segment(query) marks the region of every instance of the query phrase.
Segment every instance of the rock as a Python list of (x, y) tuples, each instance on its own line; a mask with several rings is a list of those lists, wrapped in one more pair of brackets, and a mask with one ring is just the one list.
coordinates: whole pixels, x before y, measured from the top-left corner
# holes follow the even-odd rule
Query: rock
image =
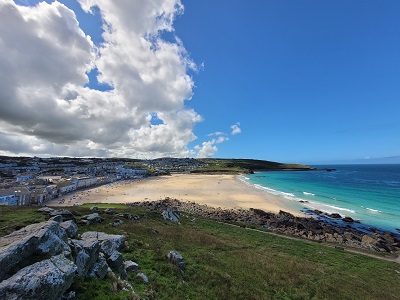
[(90, 222), (88, 220), (82, 219), (83, 220), (79, 220), (78, 223), (80, 225), (84, 225), (85, 226), (90, 225)]
[(51, 300), (60, 299), (65, 292), (72, 284), (76, 267), (74, 263), (67, 259), (63, 255), (59, 255), (33, 264), (22, 269), (16, 274), (0, 283), (0, 299), (14, 300), (21, 299), (34, 299)]
[(115, 251), (109, 257), (108, 256), (107, 263), (111, 269), (120, 274), (122, 278), (125, 278), (126, 276), (126, 271), (125, 271), (123, 258), (121, 253), (117, 251)]
[(102, 242), (108, 240), (111, 244), (111, 246), (108, 246), (107, 249), (114, 249), (108, 254), (112, 255), (111, 254), (113, 251), (122, 249), (124, 245), (125, 241), (125, 237), (121, 235), (116, 235), (108, 234), (101, 232), (91, 231), (89, 231), (82, 234), (81, 237), (82, 240), (94, 238), (98, 239), (98, 240), (101, 244), (101, 251), (103, 252), (107, 251), (105, 247)]
[(49, 207), (43, 207), (37, 210), (40, 212), (50, 213), (49, 214), (54, 211), (55, 211), (55, 210)]
[(72, 220), (76, 222), (76, 220), (73, 214), (69, 211), (64, 209), (65, 210), (52, 210), (54, 211), (50, 212), (50, 216), (54, 217), (55, 216), (59, 215), (62, 216), (64, 222), (65, 221)]
[(100, 247), (101, 251), (105, 256), (107, 259), (114, 251), (118, 250), (117, 247), (117, 245), (109, 240), (104, 240), (103, 242), (102, 240)]
[(143, 273), (138, 273), (137, 276), (138, 277), (142, 279), (144, 281), (142, 282), (148, 283), (149, 281), (148, 277)]
[(175, 223), (179, 223), (179, 212), (175, 210), (172, 210), (169, 206), (167, 209), (162, 212), (162, 217), (163, 215), (164, 220), (169, 220)]
[(125, 261), (124, 263), (124, 267), (127, 272), (130, 271), (137, 271), (138, 267), (138, 264), (132, 261)]
[(115, 222), (113, 222), (109, 224), (116, 227), (117, 226), (123, 225), (121, 224), (125, 223), (123, 221), (118, 219), (118, 220), (113, 221)]
[(185, 265), (182, 255), (177, 251), (176, 250), (172, 250), (167, 254), (167, 258), (175, 265), (179, 267), (182, 271), (184, 271), (186, 266)]
[(316, 209), (312, 211), (312, 212), (317, 215), (321, 215), (324, 213), (321, 211)]
[(354, 219), (348, 216), (343, 218), (342, 217), (342, 221), (350, 223), (353, 223), (354, 221)]
[(98, 211), (98, 207), (96, 206), (92, 206), (90, 209), (90, 211), (94, 212)]
[(29, 225), (4, 237), (0, 238), (0, 280), (5, 279), (10, 271), (20, 265), (23, 265), (25, 260), (31, 260), (37, 257), (52, 256), (60, 254), (66, 251), (71, 251), (67, 243), (67, 236), (65, 231), (60, 226), (60, 224), (54, 221), (45, 222)]
[(96, 277), (102, 279), (107, 275), (108, 269), (109, 267), (107, 263), (105, 258), (100, 254), (98, 259), (89, 272), (89, 277)]
[(77, 272), (79, 276), (84, 277), (88, 274), (89, 270), (91, 270), (99, 257), (99, 253), (100, 245), (98, 240), (94, 238), (89, 238), (91, 239), (86, 239), (81, 241), (79, 240), (73, 240), (72, 242), (77, 252), (77, 254), (75, 258), (75, 262), (77, 266)]
[(77, 235), (78, 231), (78, 227), (74, 221), (70, 220), (68, 221), (67, 221), (60, 223), (61, 228), (63, 228), (64, 229), (66, 233), (69, 238), (75, 238)]
[(133, 214), (128, 214), (127, 217), (127, 219), (132, 220), (138, 220), (141, 218), (139, 216), (131, 215)]
[(75, 291), (71, 291), (63, 295), (62, 299), (60, 300), (70, 300), (75, 299), (76, 295)]
[(52, 217), (48, 220), (59, 222), (57, 223), (61, 223), (63, 220), (63, 219), (61, 215), (57, 215)]
[(377, 241), (373, 236), (369, 235), (363, 235), (361, 241), (361, 245), (365, 247), (372, 248), (375, 244)]
[(332, 217), (330, 218), (339, 219), (343, 217), (339, 214), (337, 213), (333, 213), (328, 216)]
[(113, 209), (109, 208), (108, 208), (104, 210), (104, 213), (112, 215), (116, 213), (115, 212)]
[(85, 219), (90, 223), (88, 224), (91, 224), (100, 223), (104, 221), (104, 219), (97, 213), (93, 213), (83, 217)]

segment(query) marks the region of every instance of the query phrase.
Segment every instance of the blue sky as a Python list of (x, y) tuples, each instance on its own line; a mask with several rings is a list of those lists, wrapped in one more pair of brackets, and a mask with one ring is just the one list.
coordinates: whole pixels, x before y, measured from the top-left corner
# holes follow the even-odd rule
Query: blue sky
[[(150, 153), (156, 156), (204, 156), (263, 159), (286, 162), (315, 163), (344, 162), (367, 162), (371, 159), (400, 156), (400, 32), (400, 1), (293, 1), (209, 1), (187, 1), (169, 0), (172, 6), (166, 9), (175, 19), (167, 27), (157, 26), (155, 39), (182, 46), (176, 56), (185, 58), (171, 72), (184, 78), (180, 68), (183, 64), (192, 80), (181, 90), (175, 92), (180, 103), (168, 102), (173, 95), (156, 94), (150, 99), (144, 97), (119, 108), (132, 113), (121, 122), (111, 122), (100, 132), (113, 136), (115, 131), (120, 132), (113, 140), (100, 137), (75, 136), (70, 132), (61, 134), (71, 139), (66, 142), (53, 137), (61, 133), (41, 129), (38, 119), (30, 131), (14, 123), (2, 129), (10, 146), (5, 153), (19, 153), (55, 155), (89, 155), (90, 151), (100, 156), (123, 155), (143, 157)], [(122, 87), (127, 74), (150, 73), (155, 71), (132, 64), (130, 73), (118, 74), (101, 59), (119, 50), (100, 49), (104, 44), (102, 24), (105, 19), (116, 28), (127, 29), (124, 37), (114, 39), (127, 44), (122, 52), (129, 57), (128, 51), (141, 51), (129, 46), (128, 32), (135, 32), (138, 36), (152, 34), (154, 29), (144, 17), (142, 26), (129, 23), (128, 15), (125, 24), (123, 12), (115, 13), (118, 0), (108, 5), (92, 0), (92, 15), (75, 0), (61, 1), (75, 13), (80, 28), (91, 40), (101, 57), (92, 59), (97, 67), (87, 70), (90, 82), (80, 85), (105, 92), (97, 97), (110, 96), (106, 91), (121, 89), (121, 95), (136, 95), (143, 91), (140, 85), (126, 92)], [(28, 132), (35, 147), (26, 146), (24, 150), (12, 148), (18, 135)], [(129, 2), (120, 0), (131, 9), (132, 18), (143, 9), (142, 15), (150, 11)], [(92, 101), (87, 91), (76, 88), (73, 92), (87, 101)], [(79, 110), (87, 106), (94, 116), (98, 108), (80, 101)], [(31, 6), (41, 1), (16, 1), (17, 4)], [(132, 124), (131, 119), (144, 119), (150, 114), (150, 121)], [(137, 141), (147, 136), (155, 140), (144, 145)], [(104, 76), (100, 85), (96, 78), (98, 68)], [(86, 148), (77, 150), (80, 141), (88, 141)], [(232, 125), (240, 129), (240, 133), (231, 135)], [(162, 90), (176, 84), (166, 80)], [(123, 129), (106, 130), (117, 123)], [(178, 141), (173, 148), (164, 146), (174, 140)], [(71, 79), (64, 79), (61, 84), (69, 87)], [(71, 114), (71, 118), (83, 119), (81, 115)], [(121, 102), (110, 103), (110, 107), (118, 107)], [(176, 7), (181, 4), (185, 9), (177, 12)], [(149, 56), (160, 64), (162, 59)], [(400, 162), (399, 157), (387, 162)], [(188, 60), (197, 67), (187, 66)], [(159, 87), (149, 86), (148, 92)], [(174, 59), (164, 62), (169, 66)], [(106, 152), (118, 148), (122, 151)], [(160, 6), (163, 1), (153, 1)], [(179, 130), (187, 134), (175, 134)], [(87, 129), (95, 131), (90, 124)], [(142, 31), (143, 24), (149, 27)], [(184, 117), (180, 123), (175, 120)], [(138, 56), (132, 53), (133, 60)], [(151, 105), (142, 105), (154, 101)]]
[(175, 28), (194, 60), (205, 62), (205, 70), (195, 77), (196, 87), (192, 106), (207, 120), (197, 126), (197, 134), (202, 135), (219, 125), (222, 130), (232, 122), (240, 121), (242, 133), (219, 147), (218, 155), (225, 157), (254, 157), (281, 161), (324, 162), (400, 155), (400, 32), (400, 1), (255, 1), (251, 3), (238, 1), (186, 1), (185, 14), (177, 20)]

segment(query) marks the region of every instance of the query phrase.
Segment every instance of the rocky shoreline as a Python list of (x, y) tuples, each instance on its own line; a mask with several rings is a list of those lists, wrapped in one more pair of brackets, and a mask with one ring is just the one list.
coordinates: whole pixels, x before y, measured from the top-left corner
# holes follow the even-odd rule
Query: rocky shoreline
[[(337, 243), (343, 245), (387, 253), (400, 253), (400, 236), (397, 234), (372, 228), (365, 230), (360, 226), (353, 226), (355, 221), (348, 218), (343, 218), (339, 215), (328, 216), (318, 211), (312, 211), (308, 213), (314, 217), (297, 217), (287, 212), (281, 211), (277, 214), (272, 213), (257, 209), (228, 209), (216, 208), (191, 202), (184, 202), (166, 197), (165, 200), (151, 201), (130, 203), (126, 205), (145, 207), (152, 210), (164, 210), (168, 208), (178, 213), (185, 213), (219, 221), (242, 223), (259, 226), (288, 235), (305, 238), (316, 241)], [(331, 222), (327, 219), (341, 220), (342, 224), (338, 225)]]

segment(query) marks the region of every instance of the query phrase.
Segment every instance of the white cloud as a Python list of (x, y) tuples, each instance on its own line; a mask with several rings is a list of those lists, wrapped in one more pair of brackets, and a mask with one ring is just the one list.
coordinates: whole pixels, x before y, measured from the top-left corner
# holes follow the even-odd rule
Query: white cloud
[(238, 121), (237, 123), (231, 126), (232, 132), (231, 130), (231, 135), (235, 135), (241, 133), (241, 129), (239, 127), (240, 123)]
[[(79, 0), (83, 9), (89, 12), (94, 5), (99, 8), (104, 24), (103, 44), (96, 48), (90, 38), (80, 28), (74, 12), (59, 2), (48, 3), (42, 2), (33, 7), (20, 6), (9, 0), (0, 0), (0, 110), (0, 142), (2, 152), (43, 155), (100, 156), (124, 155), (134, 157), (165, 156), (184, 156), (195, 155), (186, 145), (196, 138), (192, 128), (203, 119), (193, 110), (186, 108), (185, 102), (192, 98), (194, 83), (188, 73), (188, 69), (197, 69), (178, 37), (175, 42), (168, 42), (159, 37), (162, 30), (174, 31), (173, 22), (177, 14), (183, 13), (183, 7), (180, 0), (156, 0), (152, 1), (124, 0), (117, 1)], [(87, 72), (96, 67), (99, 73), (98, 80), (113, 87), (111, 91), (97, 91), (84, 86), (88, 83)], [(151, 115), (156, 115), (163, 123), (158, 125), (151, 125)]]
[(208, 134), (208, 136), (215, 136), (226, 135), (226, 133), (220, 132), (216, 132)]
[(209, 141), (205, 142), (204, 141), (200, 147), (199, 145), (195, 146), (195, 148), (197, 151), (197, 157), (200, 158), (204, 158), (213, 156), (218, 150), (216, 144), (219, 144), (229, 140), (229, 137), (219, 136), (218, 139), (213, 139)]

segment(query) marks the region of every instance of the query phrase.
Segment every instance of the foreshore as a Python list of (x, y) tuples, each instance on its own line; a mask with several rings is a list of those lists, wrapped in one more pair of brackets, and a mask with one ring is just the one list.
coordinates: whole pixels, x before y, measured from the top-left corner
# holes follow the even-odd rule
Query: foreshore
[[(144, 201), (154, 201), (168, 198), (208, 205), (212, 207), (226, 209), (247, 209), (252, 208), (261, 209), (268, 212), (277, 213), (281, 210), (288, 212), (296, 216), (306, 216), (294, 208), (292, 203), (288, 200), (266, 192), (257, 189), (239, 180), (237, 175), (232, 175), (174, 174), (170, 176), (155, 177), (147, 179), (131, 181), (121, 181), (81, 191), (62, 196), (46, 203), (49, 206), (68, 206), (77, 204), (80, 205), (86, 203), (128, 203)], [(63, 198), (64, 202), (60, 203)]]
[(381, 252), (398, 253), (400, 248), (398, 237), (392, 233), (375, 230), (369, 233), (356, 227), (352, 227), (348, 223), (340, 225), (314, 218), (299, 212), (291, 201), (258, 189), (240, 180), (237, 175), (229, 175), (175, 174), (170, 176), (155, 177), (141, 180), (129, 181), (122, 181), (72, 193), (45, 203), (49, 206), (64, 206), (81, 205), (87, 203), (120, 203), (146, 207), (150, 209), (164, 209), (169, 206), (179, 211), (221, 221), (241, 222), (260, 226), (290, 235), (315, 240), (343, 244), (358, 248), (364, 248)]

